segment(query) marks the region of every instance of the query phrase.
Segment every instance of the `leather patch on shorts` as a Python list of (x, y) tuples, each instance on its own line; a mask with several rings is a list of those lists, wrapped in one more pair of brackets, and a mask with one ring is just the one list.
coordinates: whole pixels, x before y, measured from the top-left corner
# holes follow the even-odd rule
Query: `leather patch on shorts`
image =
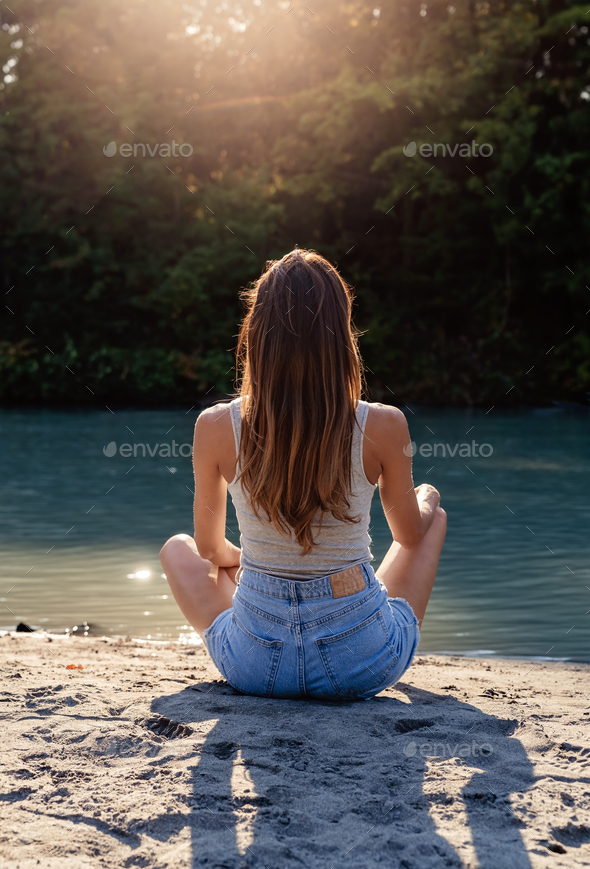
[(330, 582), (334, 598), (339, 598), (357, 593), (366, 588), (366, 580), (361, 565), (356, 565), (330, 577)]

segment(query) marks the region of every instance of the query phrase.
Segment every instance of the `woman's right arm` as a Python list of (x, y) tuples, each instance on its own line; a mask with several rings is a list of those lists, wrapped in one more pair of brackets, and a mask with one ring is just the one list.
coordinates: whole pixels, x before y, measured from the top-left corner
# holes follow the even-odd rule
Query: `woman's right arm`
[(440, 501), (440, 494), (433, 486), (423, 484), (415, 488), (412, 476), (411, 440), (406, 419), (403, 413), (395, 407), (379, 404), (379, 410), (373, 431), (374, 451), (381, 465), (381, 474), (379, 478), (380, 495), (385, 514), (394, 539), (404, 548), (411, 548), (421, 541), (429, 529)]

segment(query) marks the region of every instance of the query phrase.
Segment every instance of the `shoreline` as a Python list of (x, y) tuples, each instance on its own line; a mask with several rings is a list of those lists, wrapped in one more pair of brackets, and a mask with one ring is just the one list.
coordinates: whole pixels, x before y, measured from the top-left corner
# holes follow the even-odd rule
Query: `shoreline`
[[(183, 648), (197, 647), (205, 644), (200, 638), (196, 640), (192, 639), (193, 634), (189, 635), (190, 639), (144, 637), (121, 634), (87, 634), (56, 633), (40, 629), (30, 631), (0, 630), (0, 640), (5, 636), (22, 637), (31, 637), (35, 636), (39, 639), (64, 640), (72, 639), (79, 640), (99, 640), (128, 641)], [(454, 657), (478, 660), (488, 659), (500, 661), (513, 661), (559, 663), (570, 663), (590, 666), (590, 656), (587, 660), (570, 657), (559, 657), (527, 655), (510, 655), (486, 649), (480, 650), (459, 651), (447, 650), (418, 650), (416, 657), (424, 656), (431, 657)], [(193, 636), (198, 636), (195, 631)]]
[(63, 637), (64, 642), (23, 633), (1, 636), (3, 751), (5, 831), (0, 837), (3, 868), (28, 869), (39, 864), (54, 869), (102, 866), (189, 869), (196, 867), (310, 869), (356, 866), (366, 869), (438, 869), (442, 864), (457, 869), (579, 869), (590, 866), (590, 770), (590, 665), (584, 663), (527, 661), (438, 655), (419, 654), (401, 682), (369, 701), (341, 702), (266, 699), (237, 693), (219, 676), (203, 645), (128, 639)]

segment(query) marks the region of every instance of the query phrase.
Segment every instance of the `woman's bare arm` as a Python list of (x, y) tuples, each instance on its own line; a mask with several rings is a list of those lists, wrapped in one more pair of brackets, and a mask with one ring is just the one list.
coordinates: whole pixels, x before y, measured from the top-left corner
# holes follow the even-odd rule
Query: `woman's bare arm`
[(204, 410), (198, 418), (195, 427), (193, 449), (193, 463), (195, 486), (194, 509), (194, 538), (200, 555), (220, 567), (230, 568), (239, 566), (241, 550), (225, 538), (227, 490), (227, 483), (220, 470), (218, 450), (220, 442), (217, 420), (228, 411), (226, 406), (217, 406)]
[(394, 539), (404, 548), (412, 548), (421, 541), (429, 529), (441, 497), (435, 488), (425, 483), (415, 489), (412, 474), (411, 442), (407, 422), (403, 413), (398, 409), (390, 406), (380, 405), (373, 433), (374, 449), (381, 465), (381, 474), (379, 479), (380, 495), (385, 514)]

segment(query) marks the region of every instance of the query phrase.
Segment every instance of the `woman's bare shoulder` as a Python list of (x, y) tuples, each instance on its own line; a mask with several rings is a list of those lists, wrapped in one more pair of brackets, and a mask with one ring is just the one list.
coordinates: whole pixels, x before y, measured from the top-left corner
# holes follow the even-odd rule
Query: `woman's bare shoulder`
[(208, 422), (214, 422), (229, 413), (231, 401), (218, 403), (204, 409), (199, 415), (197, 422), (202, 419), (206, 420)]
[(376, 402), (369, 404), (369, 410), (365, 430), (365, 436), (373, 445), (373, 452), (381, 461), (382, 456), (389, 452), (397, 444), (403, 447), (408, 441), (408, 427), (405, 415), (399, 408)]
[(230, 402), (224, 402), (205, 408), (199, 415), (196, 421), (195, 428), (195, 436), (199, 436), (208, 440), (217, 440), (220, 436), (223, 438), (226, 432), (231, 434), (232, 430), (230, 407)]
[(404, 413), (397, 407), (376, 402), (372, 402), (367, 404), (369, 405), (369, 411), (366, 424), (370, 423), (376, 432), (391, 433), (392, 431), (405, 430), (407, 423)]

